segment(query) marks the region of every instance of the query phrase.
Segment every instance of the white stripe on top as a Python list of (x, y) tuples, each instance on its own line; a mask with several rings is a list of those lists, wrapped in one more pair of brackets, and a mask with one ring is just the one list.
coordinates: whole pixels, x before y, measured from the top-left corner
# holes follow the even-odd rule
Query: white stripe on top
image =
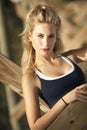
[(50, 77), (46, 75), (45, 75), (38, 70), (35, 70), (35, 72), (41, 79), (48, 80), (54, 80), (62, 78), (72, 73), (75, 69), (74, 65), (73, 65), (71, 61), (70, 63), (70, 60), (66, 57), (61, 56), (65, 61), (69, 63), (72, 67), (69, 71), (69, 72), (63, 75), (54, 77)]

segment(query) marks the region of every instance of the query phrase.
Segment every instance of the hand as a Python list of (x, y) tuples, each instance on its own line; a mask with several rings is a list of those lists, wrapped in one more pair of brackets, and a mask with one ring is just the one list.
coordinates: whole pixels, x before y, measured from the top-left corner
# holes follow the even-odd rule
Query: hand
[(87, 83), (85, 84), (83, 84), (77, 87), (68, 93), (64, 96), (63, 95), (63, 99), (67, 102), (65, 103), (69, 103), (68, 104), (77, 100), (84, 102), (86, 102), (87, 104)]

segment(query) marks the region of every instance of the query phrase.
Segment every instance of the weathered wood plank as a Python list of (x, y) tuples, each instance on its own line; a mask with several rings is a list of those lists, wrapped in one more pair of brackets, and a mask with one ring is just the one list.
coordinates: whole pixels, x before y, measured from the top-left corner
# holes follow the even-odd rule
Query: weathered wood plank
[(77, 102), (71, 103), (60, 115), (47, 130), (86, 130), (87, 128), (87, 103), (83, 103), (78, 101)]

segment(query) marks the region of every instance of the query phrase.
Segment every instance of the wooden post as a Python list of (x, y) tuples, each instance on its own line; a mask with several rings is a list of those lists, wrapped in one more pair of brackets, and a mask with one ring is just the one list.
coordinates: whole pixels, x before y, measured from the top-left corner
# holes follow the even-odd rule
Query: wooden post
[[(8, 52), (6, 40), (5, 29), (3, 23), (4, 23), (2, 11), (2, 4), (0, 0), (0, 14), (1, 12), (0, 17), (0, 51), (7, 56), (9, 56), (9, 52)], [(8, 106), (9, 114), (10, 115), (12, 109), (14, 108), (15, 104), (15, 99), (13, 91), (8, 87), (5, 87), (7, 99)], [(10, 119), (12, 130), (20, 130), (20, 129), (19, 125), (17, 121), (14, 121)]]

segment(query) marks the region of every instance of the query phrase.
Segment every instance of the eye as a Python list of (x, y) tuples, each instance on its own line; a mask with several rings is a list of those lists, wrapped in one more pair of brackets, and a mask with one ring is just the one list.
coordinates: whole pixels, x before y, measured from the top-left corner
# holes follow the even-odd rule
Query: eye
[(53, 34), (49, 35), (49, 38), (54, 38), (55, 36), (56, 35)]
[(44, 36), (41, 34), (37, 35), (39, 38), (43, 38)]

